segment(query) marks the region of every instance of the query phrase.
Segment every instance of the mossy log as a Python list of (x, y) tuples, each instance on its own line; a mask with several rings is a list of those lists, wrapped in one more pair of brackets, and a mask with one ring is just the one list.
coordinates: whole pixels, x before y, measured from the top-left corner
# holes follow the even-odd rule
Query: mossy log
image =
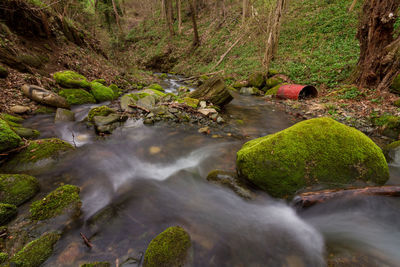
[(218, 77), (215, 77), (208, 80), (201, 86), (196, 90), (190, 93), (189, 97), (201, 100), (208, 101), (214, 104), (214, 105), (223, 106), (229, 103), (233, 98), (230, 94), (228, 89), (226, 85), (222, 79)]
[(28, 97), (33, 100), (42, 104), (43, 104), (60, 108), (69, 108), (70, 106), (65, 98), (62, 97), (58, 95), (57, 94), (45, 89), (38, 86), (26, 84), (22, 86), (22, 92)]
[(360, 196), (379, 196), (400, 197), (400, 186), (392, 186), (385, 186), (367, 187), (361, 188), (339, 189), (326, 190), (304, 193), (296, 196), (292, 201), (295, 206), (302, 208), (306, 208), (312, 206), (316, 204), (322, 203), (332, 199), (345, 198)]

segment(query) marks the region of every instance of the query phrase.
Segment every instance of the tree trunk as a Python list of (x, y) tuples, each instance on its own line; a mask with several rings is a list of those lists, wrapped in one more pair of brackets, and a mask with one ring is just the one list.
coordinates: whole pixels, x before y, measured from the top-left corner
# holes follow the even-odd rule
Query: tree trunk
[(345, 198), (354, 197), (362, 195), (377, 196), (383, 196), (400, 197), (400, 186), (381, 186), (379, 187), (371, 187), (348, 189), (339, 189), (327, 190), (312, 192), (304, 193), (297, 196), (293, 199), (293, 204), (298, 207), (303, 208), (309, 207), (319, 203), (322, 203), (332, 199)]
[(248, 17), (249, 7), (249, 0), (243, 0), (242, 15), (242, 23), (244, 23), (245, 22), (247, 17)]
[(352, 12), (354, 9), (357, 2), (357, 0), (353, 0), (353, 1), (350, 7), (349, 8), (349, 12)]
[(166, 22), (168, 30), (169, 30), (170, 36), (174, 36), (175, 34), (173, 27), (173, 11), (172, 0), (163, 0), (165, 4), (165, 7), (164, 7), (166, 15)]
[(400, 4), (400, 0), (365, 0), (363, 7), (363, 12), (357, 34), (357, 38), (360, 43), (360, 55), (355, 74), (355, 83), (361, 87), (370, 88), (376, 88), (379, 90), (383, 90), (389, 87), (394, 77), (400, 73), (400, 35), (394, 41), (394, 25), (396, 21), (398, 11)]
[(191, 17), (193, 25), (194, 37), (192, 45), (193, 48), (195, 48), (200, 45), (200, 43), (197, 26), (196, 17), (196, 0), (188, 0), (190, 1), (190, 5)]
[(177, 0), (177, 8), (178, 24), (178, 32), (180, 36), (182, 33), (182, 24), (181, 9), (181, 0)]
[(166, 12), (165, 5), (166, 7), (165, 1), (167, 0), (161, 0), (161, 17), (162, 19), (166, 18)]

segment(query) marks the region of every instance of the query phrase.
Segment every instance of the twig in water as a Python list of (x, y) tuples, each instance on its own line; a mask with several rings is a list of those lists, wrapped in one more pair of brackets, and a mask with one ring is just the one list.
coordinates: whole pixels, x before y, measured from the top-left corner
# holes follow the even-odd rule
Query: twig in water
[(92, 244), (88, 239), (83, 233), (80, 233), (81, 236), (84, 242), (87, 247), (92, 248), (93, 246)]

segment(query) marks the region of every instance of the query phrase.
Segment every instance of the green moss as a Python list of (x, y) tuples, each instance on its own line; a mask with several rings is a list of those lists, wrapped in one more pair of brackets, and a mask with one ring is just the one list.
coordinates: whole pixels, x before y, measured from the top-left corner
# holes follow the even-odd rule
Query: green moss
[(90, 110), (88, 114), (88, 121), (92, 122), (94, 117), (97, 116), (107, 116), (112, 113), (115, 113), (116, 111), (106, 106), (98, 106), (100, 107), (96, 107)]
[(54, 246), (61, 236), (56, 233), (47, 233), (41, 237), (29, 243), (21, 250), (10, 259), (10, 263), (14, 263), (16, 266), (33, 267), (38, 267), (48, 259), (51, 255), (53, 251)]
[(148, 87), (148, 89), (152, 89), (162, 92), (166, 91), (162, 88), (162, 86), (158, 84), (152, 84)]
[(397, 150), (399, 150), (400, 145), (400, 141), (396, 141), (387, 145), (383, 148), (383, 152), (388, 162), (393, 160), (395, 156), (396, 155), (394, 155)]
[(400, 94), (400, 75), (398, 75), (394, 80), (390, 88), (392, 92), (399, 94)]
[(0, 78), (7, 78), (8, 74), (9, 74), (6, 68), (5, 68), (1, 66), (0, 67)]
[(36, 195), (39, 191), (39, 184), (36, 178), (28, 175), (20, 174), (22, 175), (14, 174), (0, 174), (0, 202), (4, 203), (11, 204), (18, 206), (24, 203)]
[(144, 267), (173, 267), (184, 266), (188, 250), (191, 246), (191, 242), (190, 237), (184, 229), (178, 226), (173, 227), (168, 227), (165, 231), (161, 233), (151, 241), (146, 251), (144, 259)]
[(285, 83), (277, 85), (276, 86), (266, 91), (265, 95), (270, 95), (274, 96), (276, 95), (278, 91), (281, 86), (287, 84)]
[(69, 88), (90, 88), (90, 84), (83, 75), (81, 75), (73, 71), (62, 71), (54, 74), (53, 76), (57, 83), (64, 87)]
[(28, 128), (20, 127), (11, 127), (12, 130), (21, 137), (28, 139), (32, 139), (36, 138), (40, 136), (40, 132), (36, 130)]
[(160, 76), (161, 79), (167, 79), (168, 77), (169, 76), (165, 73), (162, 73)]
[(48, 114), (55, 113), (56, 111), (56, 109), (52, 107), (42, 106), (41, 106), (37, 109), (36, 109), (34, 113), (37, 114)]
[(105, 86), (100, 83), (96, 82), (91, 82), (93, 83), (90, 83), (91, 88), (91, 92), (95, 99), (99, 102), (110, 101), (114, 99), (115, 99), (114, 91), (110, 88)]
[(6, 151), (18, 147), (22, 140), (9, 126), (5, 120), (0, 119), (0, 152)]
[(46, 197), (41, 200), (36, 201), (32, 203), (30, 208), (31, 216), (32, 220), (43, 220), (51, 218), (60, 215), (67, 209), (71, 207), (76, 205), (80, 208), (81, 203), (79, 195), (80, 190), (79, 187), (71, 185), (64, 185), (49, 193)]
[(106, 85), (106, 83), (107, 83), (105, 79), (96, 79), (91, 82), (96, 82), (100, 83), (104, 85)]
[(254, 73), (249, 77), (249, 86), (258, 88), (262, 88), (264, 86), (265, 82), (265, 78), (263, 74), (264, 73), (258, 72)]
[(90, 103), (96, 103), (96, 101), (92, 94), (82, 89), (64, 89), (59, 92), (59, 95), (65, 98), (70, 105), (78, 105)]
[(389, 114), (384, 114), (384, 115), (377, 117), (375, 117), (371, 118), (371, 120), (375, 126), (380, 126), (385, 128), (394, 129), (400, 128), (400, 117), (397, 116), (393, 116)]
[(55, 138), (51, 138), (49, 139), (43, 139), (31, 141), (27, 147), (23, 149), (18, 153), (11, 157), (3, 166), (3, 170), (7, 171), (11, 171), (18, 170), (25, 164), (32, 164), (45, 159), (55, 159), (62, 153), (66, 151), (73, 150), (73, 147), (68, 143), (59, 139)]
[(108, 262), (94, 262), (92, 263), (86, 263), (79, 266), (81, 267), (111, 267), (111, 264)]
[(45, 62), (46, 61), (42, 58), (38, 56), (29, 54), (19, 54), (17, 57), (18, 60), (31, 67), (39, 69)]
[(8, 254), (4, 252), (0, 252), (0, 264), (4, 263), (8, 258)]
[(113, 84), (112, 84), (108, 87), (113, 90), (114, 94), (114, 98), (115, 98), (119, 97), (122, 93), (122, 91), (117, 85)]
[(299, 189), (316, 184), (334, 188), (340, 186), (347, 185), (359, 180), (369, 183), (384, 184), (389, 176), (387, 163), (381, 149), (371, 140), (358, 130), (339, 123), (329, 118), (319, 118), (301, 122), (283, 131), (247, 142), (237, 153), (237, 165), (238, 173), (275, 197), (283, 197), (292, 196)]
[(397, 100), (393, 102), (393, 105), (397, 107), (400, 107), (400, 98), (398, 99)]
[(284, 81), (280, 78), (275, 78), (273, 77), (266, 80), (266, 87), (268, 88), (272, 88), (282, 83)]
[(197, 99), (188, 97), (184, 97), (186, 98), (183, 98), (183, 103), (184, 103), (189, 106), (196, 109), (198, 106), (200, 101)]
[(17, 213), (17, 208), (15, 205), (9, 204), (0, 203), (0, 225), (2, 225), (6, 224), (12, 220), (14, 218), (15, 218), (18, 212)]
[(24, 119), (20, 117), (15, 116), (5, 113), (1, 113), (0, 116), (0, 118), (7, 122), (12, 122), (18, 124), (22, 123)]

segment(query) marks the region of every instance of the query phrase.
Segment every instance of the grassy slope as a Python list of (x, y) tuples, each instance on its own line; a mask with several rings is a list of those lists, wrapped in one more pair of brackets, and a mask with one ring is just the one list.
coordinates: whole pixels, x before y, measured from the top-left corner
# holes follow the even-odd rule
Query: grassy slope
[[(287, 75), (296, 82), (332, 87), (344, 81), (350, 74), (357, 61), (359, 50), (358, 42), (355, 38), (359, 6), (351, 13), (347, 12), (349, 4), (349, 0), (292, 0), (285, 20), (283, 24), (278, 53), (272, 65), (273, 68)], [(164, 24), (159, 22), (159, 15), (155, 15), (153, 21), (147, 21), (145, 25), (141, 24), (131, 30), (128, 36), (132, 46), (131, 58), (139, 64), (148, 61), (151, 57), (162, 54), (170, 48), (172, 57), (178, 60), (170, 71), (186, 74), (205, 73), (213, 71), (214, 66), (221, 56), (235, 41), (239, 36), (244, 36), (240, 42), (231, 51), (222, 63), (215, 70), (225, 70), (225, 74), (231, 74), (238, 79), (247, 77), (249, 73), (262, 69), (261, 61), (263, 57), (265, 34), (257, 21), (263, 18), (260, 16), (244, 27), (241, 24), (241, 6), (236, 3), (232, 3), (225, 21), (221, 27), (217, 26), (222, 18), (209, 11), (200, 12), (198, 21), (201, 40), (201, 46), (193, 52), (190, 48), (193, 33), (190, 18), (185, 16), (182, 36), (169, 37)], [(260, 14), (262, 9), (258, 8)]]

